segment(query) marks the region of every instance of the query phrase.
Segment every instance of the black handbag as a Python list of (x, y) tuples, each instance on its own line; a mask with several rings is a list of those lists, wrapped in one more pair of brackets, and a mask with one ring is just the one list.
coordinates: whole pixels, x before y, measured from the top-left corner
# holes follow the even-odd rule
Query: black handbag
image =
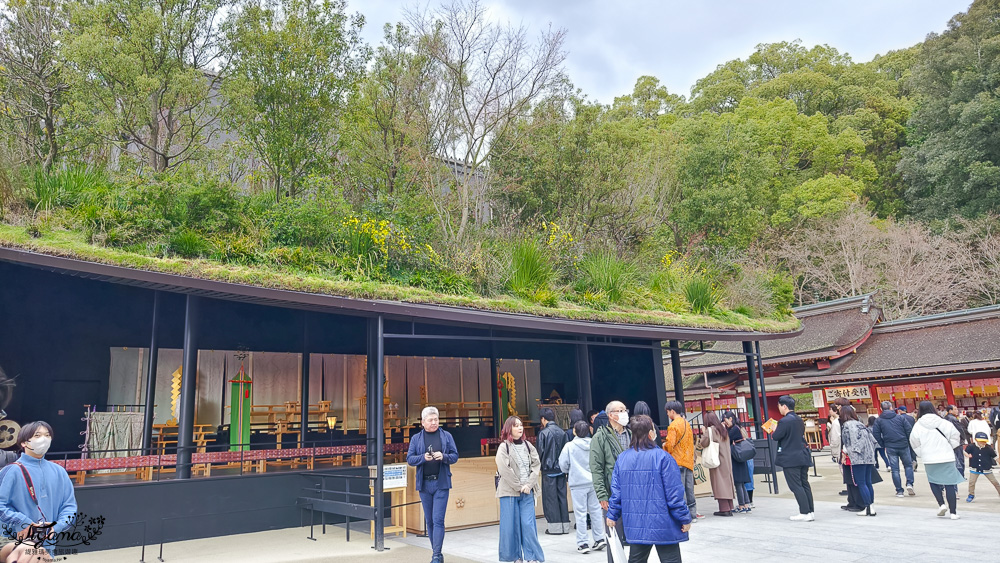
[[(498, 469), (495, 474), (495, 490), (498, 490), (499, 484), (501, 478)], [(508, 447), (508, 456), (509, 454), (509, 445)]]
[(744, 439), (731, 444), (731, 448), (732, 458), (739, 463), (744, 463), (753, 459), (756, 454), (756, 449), (754, 443), (744, 436)]

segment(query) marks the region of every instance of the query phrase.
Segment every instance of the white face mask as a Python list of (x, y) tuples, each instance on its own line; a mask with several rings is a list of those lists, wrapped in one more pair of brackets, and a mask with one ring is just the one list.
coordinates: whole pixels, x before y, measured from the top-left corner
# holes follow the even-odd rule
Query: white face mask
[(37, 455), (44, 455), (48, 450), (51, 444), (51, 438), (43, 436), (41, 437), (34, 437), (27, 443), (30, 450)]
[(627, 427), (629, 422), (629, 416), (627, 412), (622, 412), (618, 414), (618, 423), (622, 426), (623, 426)]

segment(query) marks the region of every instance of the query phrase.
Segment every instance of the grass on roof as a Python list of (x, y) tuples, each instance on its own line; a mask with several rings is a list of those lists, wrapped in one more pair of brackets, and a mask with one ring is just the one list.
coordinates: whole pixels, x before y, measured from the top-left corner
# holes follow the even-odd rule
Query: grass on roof
[(781, 320), (754, 318), (727, 311), (724, 319), (690, 313), (678, 313), (621, 307), (599, 311), (561, 300), (556, 307), (543, 306), (514, 296), (487, 297), (446, 294), (425, 289), (386, 283), (350, 281), (313, 274), (285, 271), (273, 266), (242, 266), (222, 263), (210, 260), (154, 257), (118, 249), (98, 246), (88, 243), (81, 232), (59, 229), (47, 230), (30, 236), (24, 227), (0, 224), (0, 246), (25, 250), (46, 254), (135, 269), (245, 285), (343, 297), (453, 306), (575, 320), (733, 330), (750, 330), (772, 333), (792, 331), (799, 327), (799, 320), (792, 318)]

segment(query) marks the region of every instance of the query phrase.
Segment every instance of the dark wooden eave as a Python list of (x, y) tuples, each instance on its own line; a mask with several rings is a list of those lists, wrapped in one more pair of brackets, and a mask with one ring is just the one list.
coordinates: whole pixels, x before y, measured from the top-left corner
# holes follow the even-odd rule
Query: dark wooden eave
[(780, 333), (588, 321), (493, 311), (453, 306), (355, 298), (245, 285), (117, 266), (21, 250), (0, 247), (0, 261), (32, 267), (67, 275), (143, 288), (279, 307), (367, 317), (381, 315), (393, 319), (477, 326), (483, 328), (554, 333), (565, 335), (664, 341), (673, 339), (695, 341), (761, 341), (795, 337), (802, 330)]

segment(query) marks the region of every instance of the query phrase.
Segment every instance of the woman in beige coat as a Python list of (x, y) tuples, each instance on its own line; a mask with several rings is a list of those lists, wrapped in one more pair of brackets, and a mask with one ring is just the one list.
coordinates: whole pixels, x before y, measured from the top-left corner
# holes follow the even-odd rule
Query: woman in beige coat
[(503, 562), (523, 561), (534, 562), (544, 561), (544, 555), (537, 537), (535, 510), (535, 492), (540, 480), (540, 459), (536, 449), (523, 435), (523, 424), (519, 418), (511, 416), (504, 423), (501, 433), (502, 441), (498, 448), (496, 459), (498, 478), (496, 496), (500, 501), (499, 560)]
[(719, 467), (709, 469), (712, 492), (719, 505), (719, 511), (713, 513), (716, 516), (731, 517), (734, 506), (735, 487), (732, 472), (731, 449), (727, 431), (716, 414), (709, 413), (704, 416), (704, 430), (699, 444), (703, 450), (709, 445), (710, 440), (719, 444), (719, 455), (720, 463)]

